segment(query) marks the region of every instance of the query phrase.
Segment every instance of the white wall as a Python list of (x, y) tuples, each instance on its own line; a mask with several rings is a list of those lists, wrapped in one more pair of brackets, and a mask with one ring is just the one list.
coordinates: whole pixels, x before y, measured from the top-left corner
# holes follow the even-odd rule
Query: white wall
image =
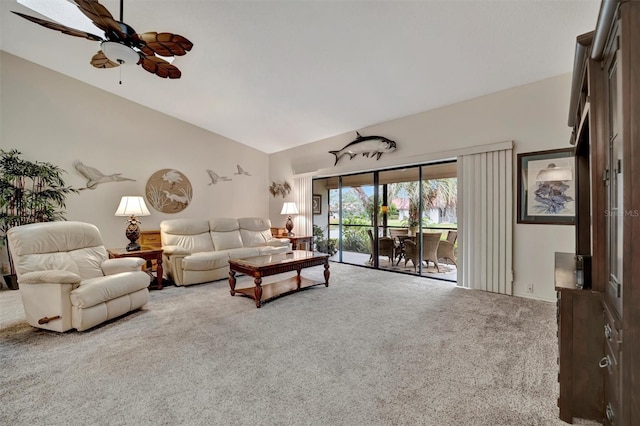
[[(344, 156), (334, 168), (334, 156), (327, 151), (340, 149), (355, 138), (355, 131), (270, 155), (270, 177), (290, 180), (295, 173), (311, 173), (316, 176), (325, 176), (449, 158), (449, 151), (510, 140), (514, 140), (514, 191), (516, 191), (516, 165), (517, 153), (569, 147), (570, 128), (566, 124), (569, 101), (571, 74), (559, 76), (426, 112), (394, 120), (364, 129), (356, 129), (363, 135), (381, 135), (396, 141), (398, 145), (396, 152), (383, 155), (378, 161), (360, 156), (351, 160)], [(555, 301), (553, 265), (555, 251), (574, 252), (574, 230), (572, 226), (516, 224), (514, 220), (514, 295)], [(527, 293), (528, 284), (533, 284), (533, 294)], [(514, 218), (517, 218), (515, 201), (517, 197), (514, 192)], [(277, 208), (273, 202), (270, 211), (272, 216)]]
[[(267, 188), (272, 181), (294, 183), (294, 175), (304, 173), (321, 176), (410, 164), (446, 158), (445, 152), (466, 147), (513, 140), (515, 153), (567, 147), (570, 129), (566, 125), (570, 80), (568, 74), (358, 130), (364, 135), (383, 135), (398, 142), (397, 152), (383, 155), (378, 161), (360, 156), (351, 160), (344, 158), (334, 167), (334, 157), (327, 151), (341, 148), (355, 138), (355, 131), (278, 153), (269, 156), (246, 146), (110, 94), (6, 53), (0, 51), (0, 149), (20, 149), (26, 159), (51, 162), (67, 170), (67, 184), (80, 188), (87, 182), (72, 166), (74, 160), (80, 160), (107, 173), (120, 173), (137, 181), (104, 184), (68, 198), (67, 219), (93, 222), (101, 229), (107, 246), (124, 246), (124, 219), (113, 215), (121, 195), (143, 194), (147, 179), (156, 171), (163, 168), (175, 168), (186, 174), (193, 187), (193, 203), (177, 216), (153, 211), (151, 216), (142, 218), (142, 229), (157, 229), (161, 220), (174, 217), (207, 218), (212, 217), (269, 216), (274, 226), (283, 226), (284, 218), (279, 214), (283, 201), (294, 201), (294, 192), (285, 198), (271, 196)], [(571, 226), (514, 225), (514, 294), (555, 301), (553, 285), (553, 252), (558, 251), (574, 252), (574, 232)], [(210, 186), (206, 168), (230, 176), (233, 181)], [(234, 176), (235, 164), (241, 164), (253, 176)], [(534, 284), (534, 295), (527, 294), (526, 290), (529, 283)]]
[[(166, 168), (177, 169), (186, 175), (193, 188), (193, 201), (187, 208), (178, 214), (158, 213), (148, 204), (152, 216), (142, 217), (141, 229), (159, 229), (159, 222), (168, 218), (204, 218), (217, 217), (268, 216), (268, 155), (254, 149), (90, 86), (1, 51), (0, 148), (7, 150), (15, 148), (22, 152), (25, 160), (50, 162), (67, 171), (64, 177), (67, 184), (78, 188), (86, 185), (86, 179), (73, 168), (73, 161), (78, 160), (107, 174), (119, 173), (136, 181), (100, 184), (95, 190), (84, 190), (68, 197), (66, 219), (92, 222), (98, 226), (108, 247), (122, 247), (129, 241), (124, 237), (125, 218), (113, 216), (122, 195), (144, 195), (147, 180), (156, 171)], [(233, 180), (211, 185), (206, 169), (228, 176)], [(233, 175), (239, 163), (251, 176)], [(158, 79), (158, 91), (169, 81)]]

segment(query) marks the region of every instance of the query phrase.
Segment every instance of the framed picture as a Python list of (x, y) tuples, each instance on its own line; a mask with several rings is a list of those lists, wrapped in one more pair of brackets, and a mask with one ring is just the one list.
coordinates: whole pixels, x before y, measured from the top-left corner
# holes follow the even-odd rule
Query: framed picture
[(573, 225), (575, 221), (575, 211), (576, 207), (575, 198), (576, 187), (575, 180), (575, 162), (572, 148), (561, 149), (518, 154), (517, 159), (518, 185), (517, 208), (517, 223), (530, 224), (562, 224)]
[(312, 211), (314, 215), (317, 214), (321, 214), (321, 195), (314, 194), (313, 196), (312, 203)]

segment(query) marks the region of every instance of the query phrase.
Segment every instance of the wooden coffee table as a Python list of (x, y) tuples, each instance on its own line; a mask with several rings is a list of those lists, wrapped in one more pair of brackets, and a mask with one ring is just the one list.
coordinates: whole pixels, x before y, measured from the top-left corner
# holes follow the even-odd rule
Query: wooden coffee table
[[(328, 287), (330, 274), (329, 269), (328, 254), (316, 252), (296, 250), (292, 252), (272, 255), (266, 255), (242, 259), (229, 259), (230, 270), (229, 275), (230, 294), (234, 296), (236, 292), (254, 299), (257, 308), (260, 308), (262, 303), (268, 300), (313, 286), (323, 284)], [(300, 276), (302, 269), (319, 265), (324, 265), (324, 281), (314, 281)], [(242, 273), (254, 277), (255, 287), (236, 289), (236, 273)], [(272, 283), (262, 285), (262, 277), (283, 273), (297, 270), (297, 275), (293, 277)]]

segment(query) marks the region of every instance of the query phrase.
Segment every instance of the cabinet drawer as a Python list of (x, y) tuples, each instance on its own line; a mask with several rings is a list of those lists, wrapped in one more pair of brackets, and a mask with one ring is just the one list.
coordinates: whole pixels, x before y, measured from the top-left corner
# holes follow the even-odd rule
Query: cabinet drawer
[(140, 237), (139, 241), (140, 245), (144, 248), (152, 248), (156, 249), (162, 247), (160, 232), (159, 230), (153, 230), (149, 231), (140, 231)]
[(613, 352), (616, 353), (620, 351), (622, 342), (622, 331), (619, 326), (619, 322), (607, 303), (603, 303), (604, 327), (604, 334), (605, 340), (611, 347)]
[(605, 356), (601, 361), (600, 365), (603, 369), (604, 383), (604, 424), (609, 425), (614, 425), (619, 424), (620, 406), (621, 384), (621, 355), (622, 333), (614, 312), (605, 301), (603, 307), (604, 331), (603, 329)]
[(604, 379), (604, 424), (609, 425), (615, 425), (620, 423), (616, 421), (620, 413), (620, 367), (618, 363), (620, 359), (620, 352), (614, 352), (609, 342), (605, 342), (605, 356), (601, 361), (600, 365), (603, 369)]

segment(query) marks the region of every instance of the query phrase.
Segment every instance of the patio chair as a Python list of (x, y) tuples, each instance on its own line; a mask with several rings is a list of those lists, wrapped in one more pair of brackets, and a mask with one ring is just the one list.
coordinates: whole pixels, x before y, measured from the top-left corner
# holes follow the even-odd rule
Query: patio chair
[[(442, 234), (443, 233), (423, 233), (421, 238), (423, 250), (422, 260), (427, 262), (428, 267), (429, 261), (433, 262), (438, 272), (440, 272), (439, 267), (437, 253), (438, 248)], [(408, 261), (412, 261), (414, 268), (416, 272), (418, 263), (420, 260), (420, 246), (415, 242), (411, 240), (407, 240), (404, 242), (405, 248), (405, 268)]]
[[(380, 237), (378, 241), (378, 256), (386, 256), (389, 258), (389, 262), (393, 264), (393, 261), (395, 253), (395, 246), (394, 239), (390, 237)], [(369, 236), (370, 241), (371, 253), (369, 263), (372, 263), (374, 258), (374, 240), (372, 231), (369, 229), (367, 232)]]
[(449, 260), (455, 265), (457, 266), (457, 259), (455, 255), (455, 243), (457, 239), (457, 231), (449, 231), (446, 240), (440, 241), (438, 247), (437, 251), (437, 255), (438, 259), (444, 259), (447, 264), (449, 263)]
[(406, 228), (389, 228), (390, 237), (394, 239), (396, 239), (401, 236), (407, 236), (409, 230)]

